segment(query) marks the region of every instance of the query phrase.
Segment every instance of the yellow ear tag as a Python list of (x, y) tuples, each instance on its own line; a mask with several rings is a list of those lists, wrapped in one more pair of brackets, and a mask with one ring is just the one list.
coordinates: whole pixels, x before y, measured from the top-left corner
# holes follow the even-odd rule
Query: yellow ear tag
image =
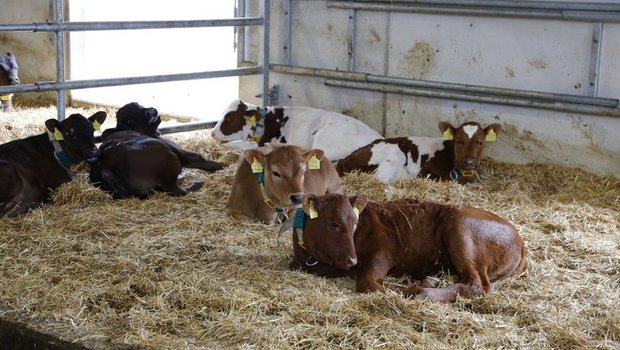
[(255, 126), (257, 123), (256, 118), (257, 117), (253, 116), (249, 118), (248, 118), (246, 122), (247, 125), (251, 126)]
[(489, 129), (489, 130), (486, 134), (486, 141), (490, 141), (491, 142), (496, 141), (496, 134), (493, 129)]
[(54, 131), (54, 136), (57, 141), (65, 140), (64, 139), (63, 135), (58, 128), (55, 128)]
[(320, 169), (320, 160), (315, 156), (317, 155), (312, 155), (308, 162), (308, 168), (311, 170), (315, 170)]
[(10, 99), (10, 95), (1, 95), (0, 98), (3, 101), (8, 101)]
[(261, 136), (257, 135), (251, 135), (250, 138), (250, 140), (256, 143), (260, 143), (259, 142), (261, 138)]
[(354, 207), (353, 208), (353, 212), (357, 219), (358, 218), (359, 220), (359, 216), (360, 212), (358, 208)]
[(269, 207), (272, 209), (275, 209), (276, 206), (275, 205), (271, 199), (270, 198), (266, 198), (265, 200), (264, 198), (264, 203)]
[(92, 122), (92, 126), (94, 127), (95, 131), (101, 131), (101, 124), (96, 120)]
[(309, 209), (309, 213), (310, 219), (314, 219), (318, 217), (318, 213), (314, 206), (311, 206)]
[(443, 139), (446, 140), (453, 140), (454, 138), (452, 131), (449, 127), (448, 129), (445, 130), (443, 134)]
[(259, 173), (263, 172), (264, 169), (262, 164), (263, 163), (259, 162), (255, 157), (254, 160), (252, 164), (251, 163), (251, 168), (253, 173)]

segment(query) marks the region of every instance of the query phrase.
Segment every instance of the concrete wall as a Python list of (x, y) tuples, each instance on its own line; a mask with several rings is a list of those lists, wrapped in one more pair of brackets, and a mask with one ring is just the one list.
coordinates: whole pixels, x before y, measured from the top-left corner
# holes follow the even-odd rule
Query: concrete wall
[[(8, 51), (15, 53), (20, 69), (20, 79), (23, 84), (45, 81), (54, 81), (56, 77), (56, 54), (54, 34), (42, 32), (0, 32), (0, 53), (4, 54)], [(0, 24), (18, 24), (50, 21), (52, 14), (51, 1), (31, 0), (2, 0), (0, 7)], [(45, 105), (55, 102), (55, 93), (27, 93), (25, 94), (15, 94), (14, 99), (14, 104)]]
[[(357, 11), (354, 70), (369, 73), (438, 81), (580, 95), (588, 95), (592, 31), (592, 23), (552, 20), (456, 16), (446, 15)], [(270, 84), (280, 85), (279, 105), (307, 105), (343, 112), (359, 118), (388, 137), (413, 135), (440, 136), (436, 126), (438, 121), (447, 120), (456, 123), (474, 119), (484, 124), (500, 121), (505, 129), (496, 142), (488, 144), (486, 153), (489, 157), (515, 163), (532, 162), (549, 163), (580, 167), (595, 173), (620, 177), (620, 139), (615, 135), (620, 129), (620, 118), (557, 112), (544, 110), (346, 89), (325, 86), (322, 78), (271, 73)], [(325, 0), (292, 0), (292, 23), (291, 64), (330, 69), (349, 70), (347, 40), (351, 10), (328, 8)], [(598, 97), (620, 98), (620, 68), (615, 57), (620, 57), (620, 24), (604, 23), (604, 29)], [(271, 63), (286, 63), (285, 47), (286, 29), (285, 20), (286, 1), (271, 1)], [(260, 93), (259, 77), (243, 77), (240, 84), (240, 97), (260, 104), (255, 95)], [(260, 45), (262, 33), (259, 29), (250, 29), (246, 57), (250, 61), (261, 62)], [(248, 13), (261, 16), (262, 6), (253, 1)]]

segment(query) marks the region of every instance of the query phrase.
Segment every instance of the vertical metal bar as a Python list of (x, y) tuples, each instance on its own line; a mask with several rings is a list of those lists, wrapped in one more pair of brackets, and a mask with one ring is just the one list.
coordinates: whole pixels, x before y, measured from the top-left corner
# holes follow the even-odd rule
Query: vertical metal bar
[(292, 0), (285, 0), (283, 5), (284, 5), (285, 24), (286, 28), (286, 34), (284, 40), (284, 58), (288, 65), (291, 65), (292, 45)]
[(593, 31), (592, 37), (591, 56), (590, 62), (589, 83), (588, 94), (591, 96), (598, 96), (599, 82), (599, 78), (601, 59), (601, 55), (603, 36), (603, 23), (601, 22), (591, 24)]
[[(59, 83), (65, 83), (64, 57), (65, 53), (64, 42), (64, 31), (60, 30), (55, 31), (56, 43), (56, 81)], [(57, 118), (60, 122), (65, 119), (65, 90), (60, 88), (57, 92)], [(55, 24), (60, 24), (64, 21), (63, 6), (63, 0), (54, 0), (54, 7), (53, 14)]]
[[(237, 64), (239, 67), (241, 63), (245, 61), (245, 48), (246, 26), (237, 26), (235, 27), (237, 46), (236, 44), (237, 54)], [(235, 17), (245, 17), (246, 13), (246, 9), (245, 2), (247, 0), (237, 0), (237, 5), (235, 9)]]
[(348, 58), (348, 71), (355, 71), (355, 57), (356, 49), (355, 51), (356, 31), (356, 24), (357, 10), (352, 10), (349, 16), (348, 36), (348, 40), (347, 44), (348, 44), (347, 50)]
[[(389, 60), (390, 56), (389, 55), (390, 45), (389, 45), (391, 38), (391, 13), (387, 12), (385, 13), (386, 17), (386, 33), (384, 59), (384, 75), (389, 75)], [(387, 110), (388, 106), (387, 99), (387, 93), (383, 92), (383, 110), (382, 117), (381, 134), (386, 138), (387, 124)]]
[(263, 37), (263, 72), (262, 93), (263, 105), (269, 105), (269, 82), (270, 64), (269, 62), (270, 58), (269, 52), (270, 30), (270, 0), (264, 0), (264, 14)]

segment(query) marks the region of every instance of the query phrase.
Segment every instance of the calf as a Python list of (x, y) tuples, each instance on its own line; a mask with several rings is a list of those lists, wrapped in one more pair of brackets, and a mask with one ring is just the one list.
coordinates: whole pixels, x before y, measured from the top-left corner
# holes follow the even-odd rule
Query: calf
[[(20, 83), (18, 73), (19, 68), (16, 59), (16, 57), (13, 53), (9, 52), (4, 56), (0, 56), (0, 86), (12, 85), (16, 85)], [(12, 98), (13, 94), (9, 94), (5, 95), (0, 96), (3, 111), (9, 111), (12, 107)]]
[(473, 182), (479, 178), (477, 171), (484, 146), (485, 141), (495, 141), (495, 137), (501, 130), (501, 124), (492, 124), (484, 128), (475, 122), (466, 122), (456, 128), (447, 122), (440, 122), (438, 126), (444, 137), (400, 137), (377, 140), (355, 151), (338, 162), (337, 169), (340, 175), (356, 170), (363, 172), (372, 172), (382, 183), (388, 183), (400, 179), (412, 179), (416, 177), (426, 177), (443, 180), (452, 180), (461, 183)]
[(99, 125), (105, 121), (106, 112), (99, 111), (87, 119), (79, 114), (73, 114), (61, 122), (55, 119), (50, 119), (45, 122), (47, 132), (39, 135), (13, 141), (0, 145), (0, 212), (0, 216), (15, 216), (37, 206), (41, 203), (49, 199), (50, 191), (71, 180), (72, 176), (70, 166), (87, 159), (97, 158), (97, 149), (94, 142), (94, 124)]
[[(418, 280), (423, 280), (420, 284), (403, 289), (403, 294), (409, 297), (434, 301), (454, 301), (457, 296), (468, 297), (479, 296), (491, 290), (491, 282), (507, 277), (518, 275), (525, 270), (527, 253), (522, 239), (510, 223), (489, 212), (464, 205), (406, 199), (383, 203), (371, 202), (363, 195), (349, 198), (343, 195), (335, 194), (323, 196), (305, 195), (302, 201), (303, 206), (294, 223), (293, 245), (294, 255), (291, 268), (324, 275), (347, 274), (353, 267), (357, 273), (356, 288), (358, 292), (383, 291), (382, 280), (387, 275), (401, 276), (409, 275)], [(437, 289), (431, 276), (446, 271), (457, 274), (456, 284)]]
[(226, 208), (228, 214), (239, 219), (257, 219), (267, 223), (272, 223), (281, 218), (282, 214), (278, 215), (278, 211), (285, 214), (286, 208), (300, 204), (304, 193), (320, 194), (341, 192), (340, 179), (333, 164), (324, 154), (323, 150), (315, 149), (308, 150), (292, 145), (273, 145), (269, 144), (261, 149), (251, 149), (245, 151), (239, 162)]
[(381, 138), (381, 135), (360, 121), (342, 114), (314, 108), (304, 107), (260, 107), (236, 99), (225, 111), (221, 119), (213, 129), (212, 136), (222, 142), (236, 141), (229, 144), (242, 148), (253, 148), (269, 143), (286, 143), (306, 148), (322, 149), (329, 160), (336, 161), (374, 140)]
[(143, 107), (134, 102), (121, 107), (117, 113), (117, 124), (115, 128), (105, 130), (102, 134), (102, 144), (100, 148), (100, 157), (91, 164), (90, 175), (91, 182), (102, 189), (112, 194), (113, 198), (118, 199), (132, 197), (145, 198), (156, 190), (162, 191), (174, 196), (181, 196), (201, 188), (204, 183), (196, 182), (185, 188), (178, 187), (177, 180), (179, 175), (184, 167), (201, 169), (210, 172), (222, 169), (225, 164), (208, 160), (199, 154), (184, 150), (171, 141), (159, 136), (158, 127), (161, 122), (160, 117), (156, 109)]

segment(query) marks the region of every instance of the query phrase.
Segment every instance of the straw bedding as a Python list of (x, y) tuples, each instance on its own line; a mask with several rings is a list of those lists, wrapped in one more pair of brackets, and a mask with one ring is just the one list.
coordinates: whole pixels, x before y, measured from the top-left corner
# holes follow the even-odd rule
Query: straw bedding
[[(383, 185), (367, 174), (352, 174), (343, 179), (346, 193), (365, 192), (375, 201), (409, 197), (467, 203), (492, 211), (514, 223), (529, 249), (529, 265), (525, 274), (495, 283), (493, 292), (481, 298), (459, 300), (452, 304), (436, 304), (402, 298), (396, 287), (412, 283), (406, 278), (386, 278), (387, 293), (356, 294), (354, 281), (348, 278), (326, 279), (287, 269), (292, 240), (288, 234), (276, 240), (277, 227), (231, 219), (223, 212), (239, 152), (218, 144), (204, 131), (169, 136), (183, 146), (233, 166), (214, 174), (185, 170), (182, 181), (205, 180), (205, 188), (180, 199), (157, 193), (147, 200), (114, 200), (88, 183), (85, 166), (77, 167), (78, 178), (54, 191), (52, 202), (15, 219), (0, 219), (0, 318), (20, 321), (36, 329), (97, 349), (145, 348), (162, 349), (235, 348), (447, 349), (451, 348), (620, 349), (620, 179), (595, 176), (579, 170), (544, 165), (516, 165), (486, 160), (483, 167), (484, 179), (480, 183), (463, 186), (420, 179)], [(41, 132), (44, 119), (55, 117), (54, 108), (22, 110), (1, 116), (0, 142)], [(442, 283), (451, 283), (451, 276), (442, 275)], [(113, 117), (103, 127), (114, 125)], [(88, 117), (94, 110), (84, 112)]]

